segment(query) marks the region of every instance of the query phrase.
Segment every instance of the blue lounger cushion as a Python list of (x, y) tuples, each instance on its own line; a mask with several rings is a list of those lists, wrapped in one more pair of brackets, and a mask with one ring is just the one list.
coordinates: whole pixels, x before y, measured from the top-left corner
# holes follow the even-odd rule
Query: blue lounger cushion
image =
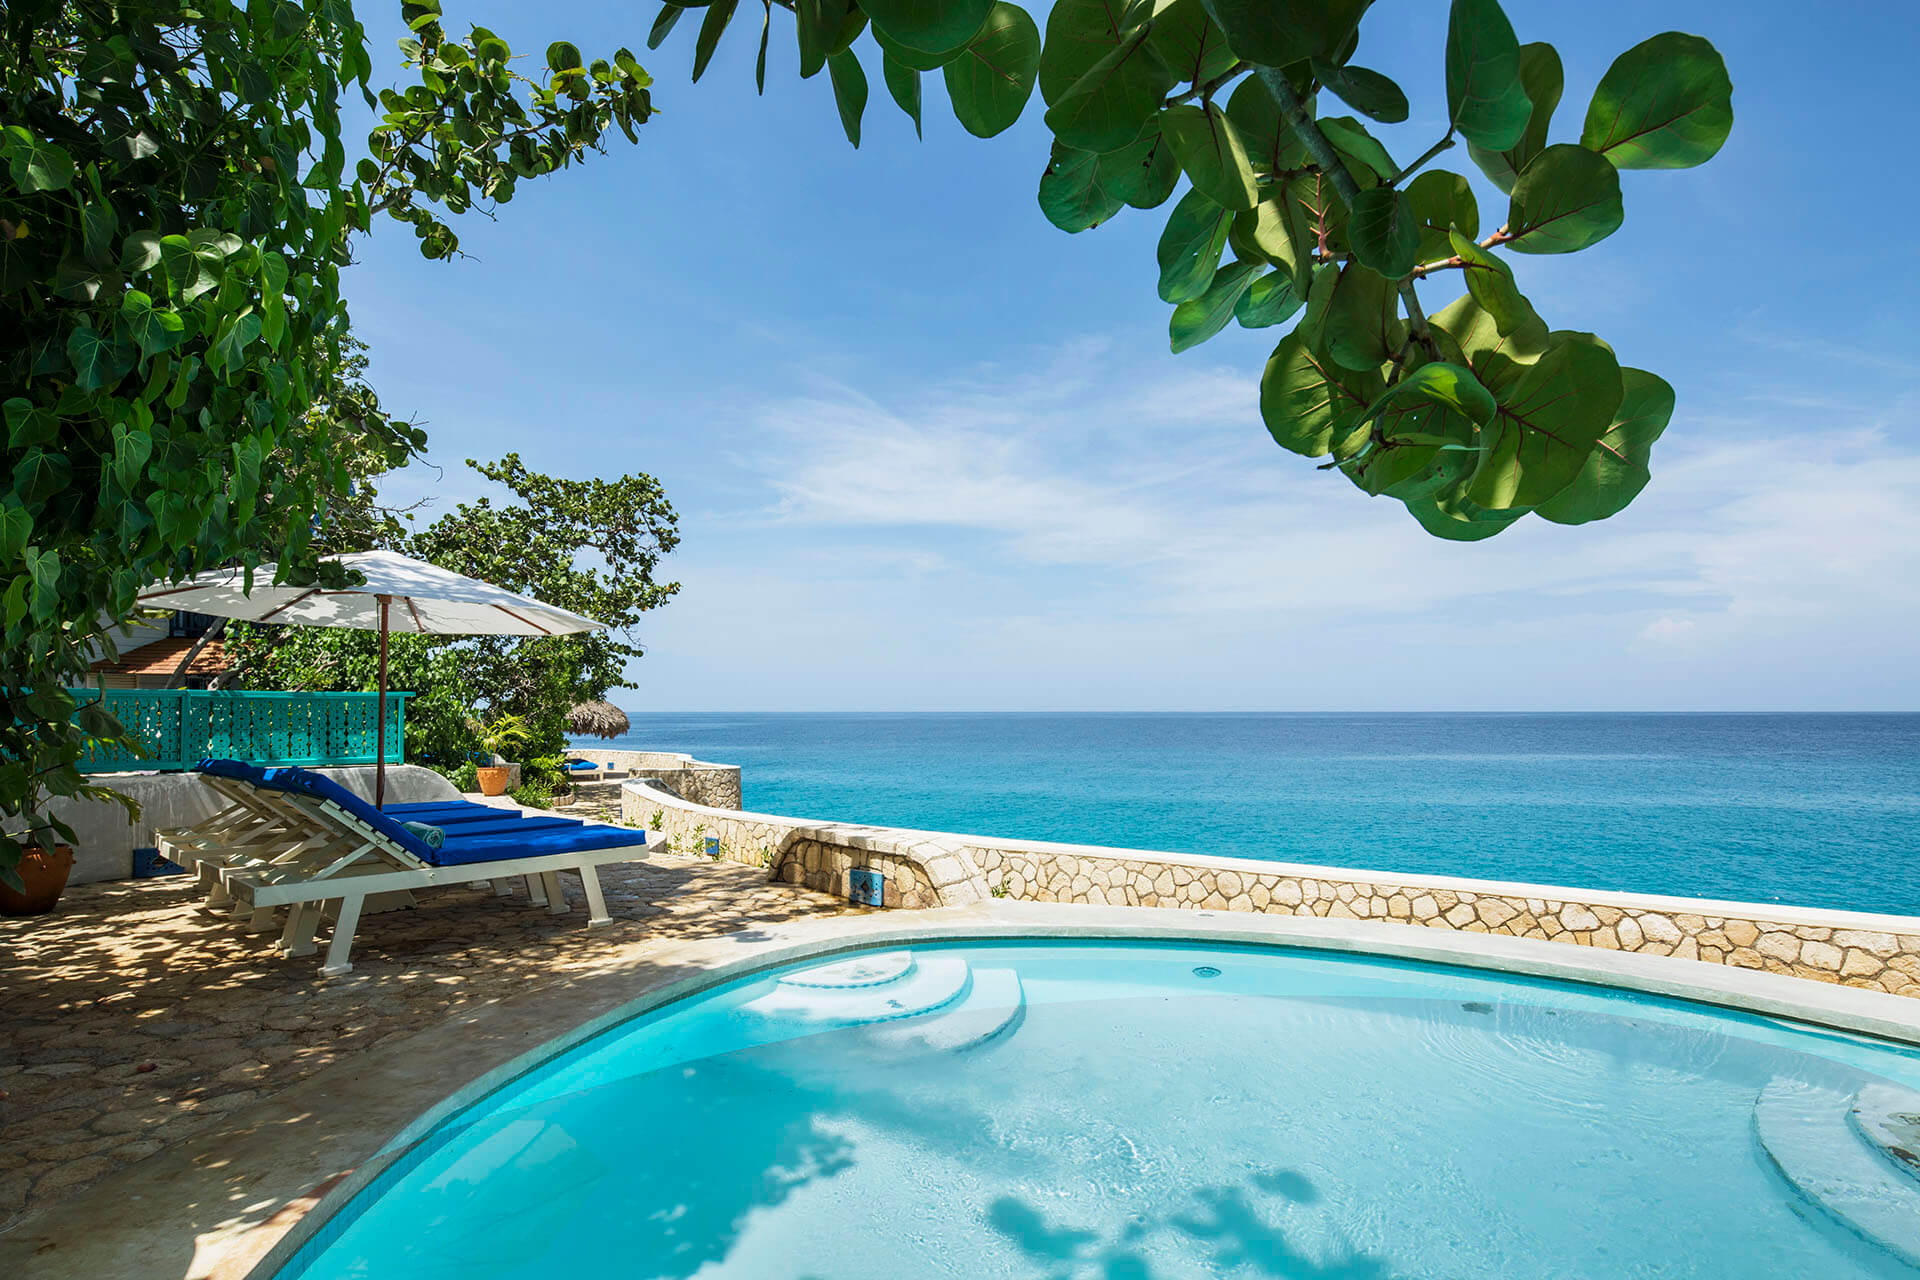
[(389, 803), (383, 807), (383, 811), (391, 815), (409, 818), (421, 813), (447, 813), (477, 811), (496, 814), (516, 812), (514, 810), (462, 800), (445, 800), (399, 804)]
[(448, 866), (545, 856), (628, 846), (644, 846), (646, 834), (638, 830), (595, 824), (583, 824), (575, 827), (536, 829), (468, 836), (449, 833), (443, 846), (427, 859), (437, 865)]
[(431, 862), (432, 847), (404, 826), (402, 821), (381, 811), (346, 788), (324, 775), (298, 767), (279, 767), (265, 770), (258, 785), (267, 789), (308, 796), (313, 799), (330, 803), (416, 857)]
[(450, 803), (443, 807), (414, 807), (399, 809), (389, 806), (383, 811), (401, 820), (414, 820), (435, 823), (475, 821), (489, 821), (522, 816), (522, 810), (477, 804)]
[(257, 785), (265, 772), (261, 767), (237, 760), (217, 758), (204, 758), (191, 767), (191, 771), (218, 777), (243, 781)]

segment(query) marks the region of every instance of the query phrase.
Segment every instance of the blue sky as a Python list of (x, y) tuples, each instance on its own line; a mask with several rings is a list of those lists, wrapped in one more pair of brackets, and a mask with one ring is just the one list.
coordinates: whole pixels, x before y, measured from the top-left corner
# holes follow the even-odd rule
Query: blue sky
[[(652, 5), (446, 3), (449, 25), (489, 25), (521, 51), (570, 38), (592, 57), (627, 43), (655, 75), (657, 114), (639, 141), (523, 192), (492, 221), (464, 221), (465, 261), (426, 263), (398, 224), (362, 242), (347, 288), (384, 402), (428, 425), (433, 463), (395, 478), (388, 492), (447, 507), (482, 490), (460, 460), (518, 450), (534, 468), (572, 475), (652, 472), (680, 510), (684, 543), (666, 564), (684, 590), (645, 622), (624, 705), (642, 710), (1445, 709), (1920, 709), (1913, 637), (1920, 629), (1920, 370), (1912, 285), (1920, 181), (1906, 144), (1920, 34), (1907, 5), (1684, 2), (1508, 3), (1519, 37), (1555, 42), (1569, 82), (1552, 139), (1576, 138), (1589, 92), (1617, 52), (1668, 28), (1709, 36), (1726, 56), (1735, 86), (1733, 138), (1703, 169), (1623, 174), (1627, 224), (1598, 247), (1573, 257), (1515, 258), (1523, 286), (1553, 326), (1590, 329), (1675, 384), (1680, 401), (1646, 494), (1616, 519), (1571, 530), (1531, 519), (1481, 545), (1429, 539), (1400, 508), (1273, 446), (1257, 416), (1257, 378), (1278, 331), (1229, 330), (1184, 356), (1169, 355), (1153, 257), (1167, 206), (1070, 237), (1049, 226), (1033, 201), (1049, 142), (1035, 103), (1014, 130), (985, 142), (963, 133), (930, 76), (924, 143), (875, 82), (860, 151), (842, 139), (826, 77), (798, 80), (789, 23), (776, 14), (767, 96), (753, 95), (756, 14), (739, 19), (699, 86), (689, 83), (693, 20), (656, 52), (643, 50)], [(1384, 0), (1365, 23), (1359, 61), (1396, 77), (1414, 101), (1413, 120), (1378, 132), (1403, 160), (1441, 135), (1444, 4)], [(1441, 162), (1474, 176), (1489, 226), (1505, 205), (1460, 149)]]

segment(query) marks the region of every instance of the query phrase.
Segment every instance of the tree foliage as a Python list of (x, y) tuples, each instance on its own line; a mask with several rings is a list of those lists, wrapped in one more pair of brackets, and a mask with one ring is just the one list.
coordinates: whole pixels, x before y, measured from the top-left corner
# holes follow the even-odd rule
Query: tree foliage
[[(0, 467), (11, 483), (0, 494), (0, 871), (11, 877), (21, 835), (67, 831), (41, 811), (45, 794), (74, 794), (85, 784), (73, 766), (90, 735), (114, 737), (118, 728), (97, 711), (79, 720), (62, 686), (77, 681), (143, 586), (226, 564), (280, 563), (284, 575), (320, 575), (315, 520), (353, 488), (346, 459), (374, 454), (390, 467), (421, 448), (422, 433), (387, 417), (353, 375), (339, 269), (350, 260), (351, 239), (381, 215), (411, 225), (430, 258), (458, 252), (451, 216), (510, 199), (517, 183), (576, 163), (616, 125), (630, 138), (650, 113), (649, 79), (627, 50), (589, 64), (572, 44), (551, 45), (538, 79), (513, 70), (508, 44), (482, 28), (454, 40), (442, 27), (437, 0), (403, 4), (410, 85), (374, 93), (365, 33), (347, 0), (132, 0), (16, 0), (0, 9)], [(342, 129), (342, 98), (359, 91), (377, 115), (357, 161)]]
[[(1452, 0), (1444, 53), (1446, 132), (1423, 155), (1403, 165), (1365, 126), (1409, 118), (1408, 96), (1386, 74), (1355, 62), (1372, 0), (1055, 0), (1042, 27), (1004, 0), (776, 0), (795, 14), (803, 77), (821, 69), (809, 48), (842, 60), (879, 56), (893, 98), (922, 128), (925, 73), (941, 70), (956, 117), (969, 132), (988, 137), (1012, 125), (1037, 87), (1054, 141), (1038, 186), (1041, 211), (1060, 229), (1077, 234), (1131, 209), (1172, 203), (1158, 249), (1158, 294), (1171, 305), (1170, 346), (1183, 352), (1235, 322), (1252, 329), (1295, 323), (1278, 341), (1260, 387), (1261, 415), (1276, 442), (1342, 473), (1365, 493), (1399, 499), (1427, 532), (1457, 541), (1490, 538), (1530, 513), (1564, 524), (1604, 518), (1621, 511), (1647, 483), (1650, 452), (1674, 409), (1673, 390), (1654, 374), (1623, 365), (1594, 334), (1548, 327), (1518, 288), (1504, 253), (1565, 254), (1591, 247), (1619, 229), (1625, 215), (1618, 169), (1692, 167), (1714, 156), (1732, 129), (1731, 84), (1719, 53), (1703, 38), (1669, 31), (1623, 52), (1595, 88), (1577, 141), (1550, 143), (1549, 131), (1564, 88), (1561, 60), (1550, 44), (1521, 44), (1498, 0)], [(1458, 144), (1509, 201), (1488, 235), (1467, 176), (1429, 165)], [(837, 65), (830, 83), (855, 146), (866, 96)], [(1430, 316), (1419, 289), (1452, 281), (1466, 294)], [(712, 6), (700, 33), (703, 66), (732, 14)], [(653, 29), (662, 40), (681, 10), (668, 2)]]
[[(374, 485), (364, 486), (364, 510), (382, 513), (324, 533), (334, 552), (388, 547), (608, 623), (606, 632), (540, 638), (392, 636), (389, 649), (390, 687), (415, 691), (407, 709), (407, 756), (444, 767), (457, 766), (478, 743), (472, 727), (477, 715), (518, 717), (527, 724), (532, 755), (558, 752), (564, 746), (566, 711), (624, 685), (627, 661), (643, 655), (635, 631), (643, 613), (667, 603), (680, 584), (654, 581), (661, 558), (678, 544), (677, 517), (657, 480), (646, 474), (576, 480), (534, 473), (513, 453), (494, 463), (468, 461), (481, 477), (507, 489), (508, 501), (483, 497), (459, 506), (412, 534), (380, 505)], [(351, 691), (377, 688), (377, 637), (363, 631), (259, 625), (231, 627), (228, 645), (243, 682), (265, 688)]]

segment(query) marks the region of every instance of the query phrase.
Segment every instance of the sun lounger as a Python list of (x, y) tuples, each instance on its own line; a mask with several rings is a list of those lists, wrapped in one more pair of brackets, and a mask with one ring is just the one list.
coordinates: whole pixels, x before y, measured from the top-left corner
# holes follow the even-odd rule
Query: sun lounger
[(598, 865), (643, 858), (655, 848), (641, 831), (476, 805), (457, 808), (440, 828), (444, 838), (437, 848), (402, 824), (421, 820), (406, 813), (383, 812), (325, 776), (302, 768), (264, 769), (254, 781), (235, 771), (202, 771), (207, 778), (254, 789), (254, 803), (283, 816), (288, 828), (318, 832), (267, 857), (243, 856), (168, 842), (182, 857), (209, 868), (235, 911), (257, 926), (262, 914), (288, 909), (280, 948), (288, 955), (312, 955), (323, 906), (336, 903), (337, 918), (321, 973), (328, 976), (350, 972), (350, 950), (359, 919), (370, 898), (440, 885), (493, 881), (498, 892), (508, 877), (525, 876), (532, 895), (558, 914), (568, 909), (557, 873), (570, 869), (580, 875), (590, 911), (589, 926), (611, 924), (597, 878)]

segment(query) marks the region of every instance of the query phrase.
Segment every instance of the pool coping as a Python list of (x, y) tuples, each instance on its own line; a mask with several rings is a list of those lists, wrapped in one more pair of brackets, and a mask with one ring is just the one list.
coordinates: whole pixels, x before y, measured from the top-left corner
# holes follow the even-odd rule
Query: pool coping
[[(211, 1280), (270, 1280), (364, 1188), (413, 1154), (434, 1128), (495, 1090), (624, 1021), (767, 968), (871, 947), (941, 941), (1134, 940), (1273, 946), (1377, 956), (1642, 992), (1920, 1046), (1920, 1000), (1752, 970), (1488, 934), (1412, 929), (1384, 922), (1176, 909), (1001, 901), (952, 908), (846, 916), (703, 938), (663, 949), (636, 990), (630, 974), (617, 973), (569, 1003), (552, 990), (499, 1001), (483, 1015), (508, 1024), (474, 1040), (472, 1018), (437, 1024), (402, 1042), (324, 1072), (235, 1116), (236, 1125), (125, 1168), (86, 1193), (27, 1219), (0, 1237), (0, 1268), (31, 1259), (32, 1274), (50, 1280), (106, 1274)], [(242, 1186), (263, 1218), (198, 1234), (194, 1212), (215, 1189)], [(411, 1116), (379, 1133), (351, 1111), (352, 1092), (398, 1078), (403, 1090), (376, 1095), (380, 1114)], [(138, 1243), (158, 1238), (194, 1248), (187, 1266), (146, 1266)], [(495, 1064), (448, 1093), (444, 1083), (490, 1058)], [(304, 1107), (334, 1120), (306, 1118), (303, 1129), (288, 1115)], [(533, 1047), (513, 1053), (513, 1037), (541, 1037)], [(162, 1195), (128, 1195), (164, 1179)]]

